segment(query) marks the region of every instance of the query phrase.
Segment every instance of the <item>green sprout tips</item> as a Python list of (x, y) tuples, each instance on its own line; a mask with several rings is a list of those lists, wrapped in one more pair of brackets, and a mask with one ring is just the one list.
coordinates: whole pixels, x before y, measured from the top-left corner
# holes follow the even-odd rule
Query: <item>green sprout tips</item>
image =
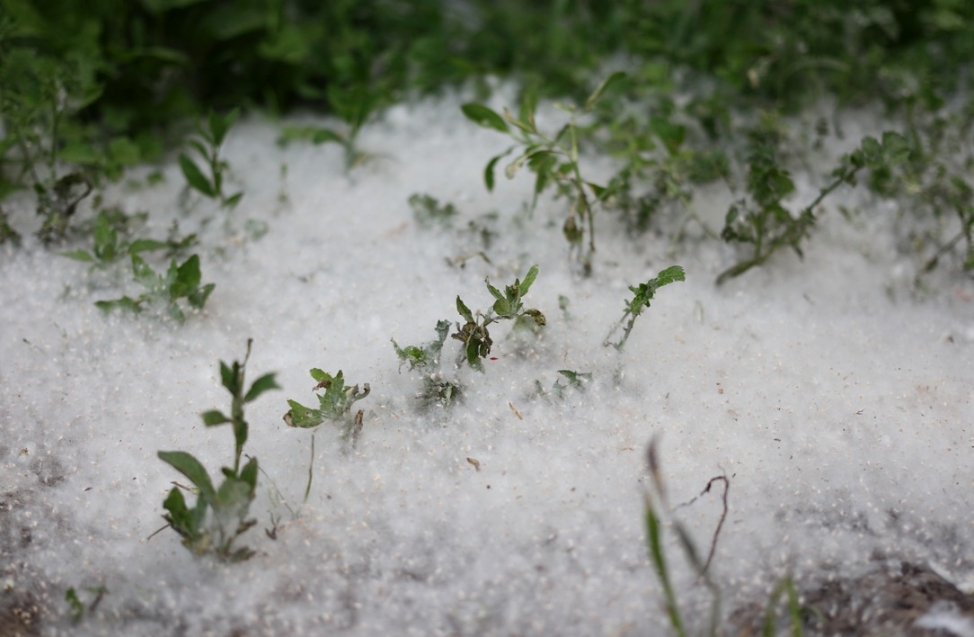
[[(610, 331), (603, 342), (603, 346), (613, 345), (617, 350), (622, 350), (633, 328), (636, 319), (644, 308), (648, 308), (658, 288), (679, 281), (685, 281), (685, 274), (682, 266), (674, 265), (663, 270), (655, 277), (637, 287), (629, 286), (630, 291), (634, 293), (633, 298), (626, 302), (626, 306), (622, 318)], [(616, 344), (610, 341), (612, 335), (625, 323), (624, 331), (621, 339)]]
[(208, 118), (206, 127), (199, 125), (197, 133), (202, 140), (192, 139), (187, 143), (204, 161), (208, 176), (185, 152), (179, 155), (179, 165), (189, 187), (207, 197), (218, 201), (222, 207), (233, 209), (244, 195), (241, 191), (228, 196), (224, 191), (225, 174), (230, 166), (220, 156), (220, 149), (229, 130), (233, 125), (239, 115), (239, 109), (234, 109), (224, 116), (211, 113)]
[(546, 317), (537, 309), (524, 309), (522, 299), (527, 293), (538, 275), (537, 265), (530, 268), (523, 281), (516, 279), (512, 285), (505, 286), (504, 292), (491, 285), (488, 278), (485, 282), (488, 290), (495, 300), (490, 310), (485, 314), (478, 313), (476, 317), (458, 295), (456, 302), (457, 310), (465, 322), (462, 326), (457, 324), (458, 331), (451, 336), (455, 339), (460, 340), (464, 346), (465, 359), (472, 368), (483, 371), (481, 360), (490, 354), (493, 343), (487, 327), (498, 320), (513, 320), (516, 327), (520, 326), (535, 329), (545, 327)]
[(221, 468), (224, 479), (219, 488), (215, 487), (207, 471), (195, 457), (183, 451), (159, 451), (158, 457), (184, 475), (192, 484), (197, 495), (196, 505), (190, 509), (178, 484), (170, 491), (163, 505), (167, 512), (163, 517), (169, 526), (183, 538), (183, 544), (196, 555), (213, 553), (222, 561), (234, 562), (247, 559), (254, 554), (250, 548), (233, 549), (233, 542), (257, 522), (247, 518), (249, 507), (255, 496), (258, 471), (258, 460), (252, 456), (241, 469), (240, 465), (243, 448), (247, 440), (249, 427), (244, 415), (245, 405), (255, 400), (266, 391), (280, 388), (273, 373), (262, 376), (245, 389), (245, 367), (251, 351), (252, 340), (248, 340), (246, 354), (243, 363), (236, 361), (230, 366), (220, 361), (221, 383), (231, 395), (231, 410), (229, 415), (216, 409), (202, 413), (202, 420), (207, 427), (231, 424), (235, 442), (233, 466)]

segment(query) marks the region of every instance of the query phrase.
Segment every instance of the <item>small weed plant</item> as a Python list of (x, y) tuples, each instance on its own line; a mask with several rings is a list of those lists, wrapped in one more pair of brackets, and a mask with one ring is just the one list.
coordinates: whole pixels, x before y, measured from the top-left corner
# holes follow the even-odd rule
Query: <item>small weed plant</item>
[(221, 207), (231, 209), (235, 207), (243, 196), (243, 191), (228, 195), (224, 189), (229, 165), (219, 154), (227, 134), (239, 116), (239, 110), (235, 109), (223, 116), (210, 112), (205, 125), (200, 124), (197, 129), (198, 139), (191, 139), (187, 143), (202, 161), (203, 169), (186, 153), (180, 153), (178, 160), (180, 167), (189, 187), (208, 198), (219, 202)]
[[(511, 179), (525, 166), (535, 174), (533, 209), (539, 195), (553, 185), (558, 195), (565, 196), (571, 204), (563, 226), (564, 235), (576, 252), (585, 272), (590, 274), (595, 246), (594, 212), (596, 204), (602, 202), (609, 192), (605, 187), (595, 184), (583, 177), (579, 162), (579, 143), (580, 129), (577, 119), (578, 115), (590, 113), (609, 88), (622, 82), (626, 76), (620, 72), (609, 76), (591, 93), (581, 108), (574, 106), (562, 106), (570, 115), (569, 121), (553, 135), (546, 134), (537, 127), (535, 116), (537, 105), (537, 95), (530, 91), (526, 92), (517, 118), (505, 107), (503, 117), (485, 105), (478, 103), (467, 103), (462, 106), (463, 114), (478, 125), (506, 134), (514, 139), (515, 144), (502, 153), (490, 159), (485, 168), (484, 179), (488, 191), (492, 191), (495, 183), (495, 170), (499, 161), (517, 150), (516, 157), (503, 169), (506, 176)], [(587, 227), (588, 247), (583, 246)]]
[(721, 236), (726, 242), (751, 245), (751, 255), (719, 274), (716, 281), (718, 285), (764, 263), (781, 248), (791, 247), (801, 258), (802, 254), (801, 242), (807, 238), (817, 219), (817, 208), (827, 196), (843, 185), (855, 185), (857, 174), (863, 169), (884, 170), (903, 162), (911, 150), (907, 140), (895, 132), (885, 132), (880, 141), (868, 136), (863, 139), (860, 148), (843, 157), (831, 174), (831, 181), (820, 190), (816, 198), (795, 216), (786, 208), (783, 201), (795, 191), (795, 185), (779, 154), (782, 135), (775, 121), (766, 117), (764, 122), (749, 134), (747, 190), (751, 201), (741, 200), (729, 207)]
[(197, 499), (195, 506), (189, 507), (183, 494), (183, 487), (177, 485), (169, 493), (163, 504), (167, 513), (163, 516), (169, 526), (181, 536), (183, 544), (196, 555), (212, 554), (222, 561), (236, 562), (248, 559), (254, 552), (248, 548), (233, 548), (234, 541), (257, 522), (248, 518), (249, 508), (255, 496), (258, 473), (258, 460), (251, 456), (242, 468), (241, 459), (248, 436), (249, 425), (245, 417), (245, 406), (270, 390), (279, 389), (274, 373), (265, 374), (256, 380), (247, 388), (245, 382), (245, 369), (251, 350), (252, 340), (248, 340), (246, 353), (243, 362), (234, 361), (232, 366), (220, 361), (220, 374), (223, 387), (231, 394), (231, 408), (229, 414), (215, 409), (202, 414), (202, 421), (207, 428), (230, 423), (234, 438), (233, 466), (220, 468), (224, 478), (219, 487), (215, 487), (206, 469), (193, 455), (183, 451), (159, 451), (158, 457), (185, 476), (192, 483)]
[[(663, 270), (656, 276), (641, 284), (637, 287), (629, 286), (630, 290), (633, 294), (633, 298), (627, 301), (622, 318), (610, 331), (603, 342), (603, 346), (612, 346), (621, 351), (624, 347), (630, 335), (636, 320), (645, 308), (649, 308), (657, 290), (661, 287), (680, 281), (685, 281), (685, 274), (682, 266), (674, 265)], [(623, 327), (623, 334), (618, 342), (612, 343), (611, 338), (620, 327)]]
[(436, 326), (437, 339), (420, 346), (410, 345), (401, 348), (393, 338), (391, 341), (400, 362), (400, 372), (403, 365), (408, 365), (410, 371), (418, 371), (422, 374), (424, 387), (419, 396), (426, 406), (449, 406), (462, 395), (462, 386), (459, 381), (446, 379), (441, 369), (441, 355), (443, 346), (451, 329), (451, 323), (447, 320), (439, 320)]
[(369, 384), (349, 386), (345, 385), (343, 373), (340, 369), (334, 376), (317, 368), (312, 368), (309, 373), (317, 383), (311, 390), (315, 392), (324, 391), (316, 394), (320, 404), (317, 409), (303, 406), (296, 401), (288, 399), (289, 410), (284, 414), (283, 419), (288, 426), (303, 429), (312, 429), (311, 448), (311, 459), (309, 463), (308, 479), (303, 499), (307, 501), (312, 486), (315, 442), (315, 435), (319, 426), (327, 420), (338, 426), (342, 432), (341, 436), (343, 441), (355, 445), (362, 430), (364, 419), (364, 410), (358, 410), (353, 417), (351, 411), (354, 404), (368, 396), (371, 388)]
[(316, 126), (286, 126), (277, 140), (280, 146), (286, 145), (291, 142), (299, 140), (308, 141), (315, 145), (330, 143), (338, 144), (344, 151), (346, 172), (370, 159), (369, 154), (359, 149), (357, 142), (358, 135), (380, 104), (380, 99), (377, 93), (360, 84), (350, 89), (342, 89), (334, 85), (328, 86), (327, 95), (329, 103), (346, 125), (346, 132), (339, 132), (332, 128)]
[(488, 327), (494, 323), (503, 320), (514, 321), (515, 328), (541, 329), (546, 323), (545, 316), (537, 309), (525, 309), (522, 300), (534, 282), (538, 274), (537, 265), (530, 268), (523, 280), (516, 279), (513, 284), (505, 286), (503, 293), (491, 284), (488, 277), (485, 281), (488, 290), (495, 300), (490, 309), (485, 313), (474, 314), (458, 295), (456, 301), (456, 309), (464, 321), (463, 325), (457, 324), (457, 330), (451, 337), (463, 342), (464, 358), (471, 368), (483, 371), (482, 360), (489, 356), (493, 343)]
[(104, 311), (121, 310), (141, 313), (149, 308), (157, 308), (166, 317), (178, 324), (182, 324), (186, 318), (186, 310), (184, 304), (194, 311), (202, 310), (209, 296), (215, 287), (213, 283), (201, 284), (200, 256), (194, 254), (180, 264), (172, 258), (164, 275), (156, 271), (136, 252), (131, 254), (133, 280), (146, 290), (136, 297), (124, 296), (118, 299), (98, 301), (94, 304)]

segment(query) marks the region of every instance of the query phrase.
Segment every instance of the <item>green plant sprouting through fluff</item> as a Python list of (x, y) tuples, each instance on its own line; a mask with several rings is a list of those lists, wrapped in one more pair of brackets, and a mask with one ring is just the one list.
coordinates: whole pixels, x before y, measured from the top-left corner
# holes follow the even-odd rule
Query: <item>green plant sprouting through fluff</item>
[(457, 331), (451, 336), (463, 343), (465, 359), (472, 368), (482, 371), (482, 359), (489, 355), (493, 344), (488, 328), (491, 324), (501, 320), (514, 320), (516, 329), (520, 325), (541, 329), (546, 323), (545, 316), (537, 309), (525, 309), (521, 298), (526, 295), (538, 274), (538, 265), (530, 268), (523, 281), (516, 279), (512, 285), (505, 286), (504, 293), (490, 284), (489, 278), (485, 280), (487, 288), (495, 300), (491, 308), (484, 314), (474, 314), (458, 295), (456, 301), (457, 311), (465, 321), (463, 325), (457, 324)]
[[(618, 350), (623, 349), (633, 328), (636, 319), (641, 313), (644, 308), (648, 308), (657, 290), (661, 287), (679, 281), (685, 281), (685, 274), (682, 266), (674, 265), (663, 270), (655, 277), (637, 287), (629, 286), (634, 295), (632, 299), (628, 300), (622, 317), (618, 323), (612, 328), (603, 342), (604, 346), (612, 345)], [(625, 323), (622, 338), (614, 344), (610, 340), (614, 334)]]
[(315, 435), (318, 427), (327, 419), (342, 428), (342, 439), (355, 445), (363, 426), (364, 410), (358, 410), (353, 418), (351, 414), (352, 405), (370, 395), (370, 385), (366, 382), (360, 390), (359, 385), (349, 386), (345, 385), (343, 373), (340, 369), (334, 376), (314, 367), (309, 373), (317, 383), (311, 390), (315, 392), (324, 389), (324, 393), (318, 393), (319, 405), (318, 409), (306, 407), (291, 399), (287, 401), (290, 408), (282, 418), (288, 426), (303, 429), (313, 429), (310, 446), (311, 454), (308, 471), (308, 479), (304, 495), (304, 501), (308, 499), (312, 485), (313, 475)]
[(423, 376), (424, 390), (418, 395), (427, 406), (449, 406), (462, 395), (462, 387), (459, 381), (446, 379), (441, 369), (441, 352), (451, 327), (450, 320), (439, 320), (436, 326), (437, 339), (420, 346), (410, 345), (401, 348), (395, 339), (390, 339), (400, 362), (400, 372), (403, 364), (409, 364), (409, 371), (418, 370)]
[(197, 134), (203, 140), (191, 139), (187, 143), (203, 160), (208, 175), (185, 153), (180, 153), (178, 160), (182, 172), (190, 187), (207, 197), (218, 201), (222, 207), (229, 208), (236, 207), (243, 195), (242, 191), (228, 196), (224, 191), (224, 185), (228, 164), (220, 156), (220, 150), (227, 134), (239, 115), (239, 109), (235, 109), (223, 116), (212, 113), (208, 117), (206, 126), (200, 125), (197, 130)]
[(195, 457), (185, 451), (159, 451), (158, 457), (184, 475), (192, 484), (197, 496), (196, 506), (189, 508), (178, 484), (170, 491), (163, 505), (167, 512), (163, 517), (171, 528), (183, 538), (183, 544), (196, 555), (212, 553), (221, 560), (233, 562), (247, 559), (254, 554), (250, 548), (233, 548), (233, 542), (257, 522), (247, 518), (250, 505), (255, 496), (259, 462), (252, 456), (244, 466), (240, 466), (243, 449), (248, 437), (248, 425), (244, 413), (245, 405), (255, 400), (266, 391), (280, 388), (273, 373), (266, 374), (255, 380), (245, 392), (245, 367), (251, 351), (252, 340), (248, 340), (246, 353), (243, 362), (234, 361), (231, 367), (221, 360), (220, 369), (222, 384), (231, 395), (231, 410), (228, 415), (216, 409), (202, 413), (202, 419), (207, 428), (230, 423), (234, 437), (234, 466), (221, 468), (224, 479), (219, 488), (215, 488), (207, 471)]
[[(607, 189), (584, 178), (579, 165), (579, 129), (576, 119), (578, 113), (590, 113), (610, 86), (620, 83), (627, 76), (619, 71), (605, 79), (588, 97), (581, 109), (573, 105), (560, 107), (570, 113), (570, 119), (551, 137), (538, 129), (535, 119), (537, 97), (532, 91), (526, 92), (517, 118), (505, 107), (503, 117), (485, 105), (477, 103), (466, 103), (461, 107), (465, 116), (479, 125), (509, 135), (517, 144), (490, 159), (484, 171), (484, 180), (488, 191), (492, 191), (495, 183), (494, 173), (497, 163), (516, 149), (520, 149), (519, 154), (505, 168), (505, 175), (512, 179), (524, 165), (535, 173), (534, 200), (550, 185), (555, 185), (558, 194), (566, 196), (570, 202), (570, 209), (563, 226), (564, 235), (578, 255), (586, 273), (590, 273), (592, 256), (595, 250), (594, 206), (610, 194)], [(588, 248), (582, 247), (587, 226)]]

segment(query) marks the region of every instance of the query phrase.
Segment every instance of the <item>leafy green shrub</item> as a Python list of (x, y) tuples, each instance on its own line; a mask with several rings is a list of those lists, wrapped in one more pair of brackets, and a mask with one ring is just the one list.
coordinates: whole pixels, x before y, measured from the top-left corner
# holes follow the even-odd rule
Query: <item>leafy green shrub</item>
[(235, 361), (231, 367), (220, 361), (221, 383), (231, 395), (231, 410), (229, 415), (217, 410), (208, 411), (202, 414), (203, 423), (208, 427), (231, 424), (234, 437), (234, 462), (232, 467), (220, 468), (224, 478), (219, 488), (215, 488), (206, 469), (193, 455), (182, 451), (159, 451), (158, 457), (184, 475), (192, 484), (197, 494), (197, 502), (193, 508), (188, 507), (179, 484), (172, 489), (163, 504), (167, 512), (163, 517), (169, 526), (183, 538), (182, 543), (196, 555), (212, 553), (220, 560), (234, 562), (248, 559), (254, 552), (248, 548), (234, 549), (233, 542), (257, 522), (247, 518), (250, 505), (255, 496), (258, 472), (258, 460), (252, 456), (242, 468), (240, 464), (243, 448), (247, 441), (249, 426), (244, 415), (245, 406), (267, 391), (280, 388), (276, 382), (274, 372), (263, 375), (246, 388), (245, 381), (245, 369), (251, 350), (252, 340), (248, 340), (246, 354), (242, 363)]

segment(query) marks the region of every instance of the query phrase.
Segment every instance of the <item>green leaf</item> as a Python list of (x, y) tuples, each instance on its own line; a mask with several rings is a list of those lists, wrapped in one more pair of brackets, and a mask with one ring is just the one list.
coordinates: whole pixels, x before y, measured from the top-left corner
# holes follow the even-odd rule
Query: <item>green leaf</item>
[(320, 383), (326, 380), (330, 383), (333, 379), (331, 375), (318, 368), (312, 368), (309, 372), (312, 377), (316, 382)]
[(620, 71), (612, 74), (600, 83), (587, 99), (583, 108), (584, 111), (590, 111), (596, 104), (600, 100), (602, 96), (609, 88), (617, 85), (627, 77), (626, 73)]
[(458, 295), (456, 301), (456, 306), (459, 314), (469, 323), (475, 323), (472, 313), (468, 307), (464, 303)]
[(678, 281), (685, 281), (685, 273), (683, 268), (678, 265), (674, 265), (665, 269), (658, 274), (656, 278), (656, 288)]
[(492, 306), (494, 311), (498, 316), (503, 317), (508, 317), (511, 312), (511, 304), (507, 299), (499, 298)]
[(187, 296), (187, 300), (191, 307), (198, 309), (202, 309), (208, 297), (212, 292), (215, 287), (215, 284), (211, 283), (196, 289)]
[(217, 196), (217, 194), (210, 182), (203, 174), (197, 166), (189, 157), (182, 153), (180, 153), (178, 160), (184, 176), (191, 187), (208, 197), (213, 198)]
[(137, 300), (127, 296), (124, 296), (119, 299), (96, 301), (94, 305), (101, 310), (107, 312), (117, 309), (139, 313), (142, 308), (141, 306), (144, 301), (141, 297)]
[(508, 133), (509, 129), (503, 118), (491, 109), (483, 105), (476, 103), (466, 103), (461, 106), (461, 110), (467, 118), (481, 126), (487, 128), (491, 128), (503, 133)]
[(524, 279), (519, 286), (519, 290), (521, 297), (525, 296), (536, 279), (539, 272), (539, 269), (537, 265), (533, 265), (529, 270)]
[(201, 280), (200, 261), (198, 254), (193, 254), (182, 264), (176, 269), (175, 281), (171, 284), (169, 290), (170, 300), (187, 297), (198, 288)]
[(316, 427), (322, 423), (323, 417), (320, 410), (317, 410), (306, 407), (295, 401), (288, 399), (287, 402), (291, 409), (285, 414), (284, 419), (285, 423), (289, 426), (299, 428), (311, 428)]
[(240, 392), (239, 383), (237, 377), (237, 373), (239, 369), (239, 365), (235, 362), (232, 369), (222, 361), (220, 361), (221, 384), (234, 396), (238, 396)]
[(209, 476), (202, 464), (190, 454), (182, 451), (160, 451), (157, 456), (181, 473), (199, 489), (200, 495), (206, 503), (212, 506), (216, 500), (216, 493)]
[(258, 463), (256, 457), (251, 457), (240, 473), (240, 480), (249, 485), (252, 493), (255, 490), (258, 476)]
[(269, 373), (254, 381), (244, 398), (244, 402), (248, 403), (253, 401), (263, 393), (270, 390), (282, 388), (277, 383), (275, 377), (275, 373)]
[(230, 418), (218, 410), (211, 410), (203, 413), (201, 416), (204, 423), (207, 427), (218, 425), (231, 422)]
[(882, 135), (882, 145), (888, 161), (892, 164), (899, 164), (907, 160), (911, 152), (910, 142), (904, 136), (892, 131), (885, 131)]
[(244, 193), (242, 191), (230, 196), (223, 200), (222, 205), (226, 208), (232, 209), (236, 207), (239, 203)]
[(152, 251), (167, 248), (167, 243), (149, 239), (137, 239), (128, 246), (128, 250), (129, 254), (137, 254), (143, 252)]
[(94, 256), (84, 249), (79, 249), (73, 251), (61, 252), (60, 255), (75, 260), (83, 262), (94, 262), (95, 260)]
[(221, 146), (227, 133), (239, 117), (240, 112), (239, 108), (234, 108), (223, 117), (211, 112), (209, 119), (209, 124), (213, 137), (216, 146)]

